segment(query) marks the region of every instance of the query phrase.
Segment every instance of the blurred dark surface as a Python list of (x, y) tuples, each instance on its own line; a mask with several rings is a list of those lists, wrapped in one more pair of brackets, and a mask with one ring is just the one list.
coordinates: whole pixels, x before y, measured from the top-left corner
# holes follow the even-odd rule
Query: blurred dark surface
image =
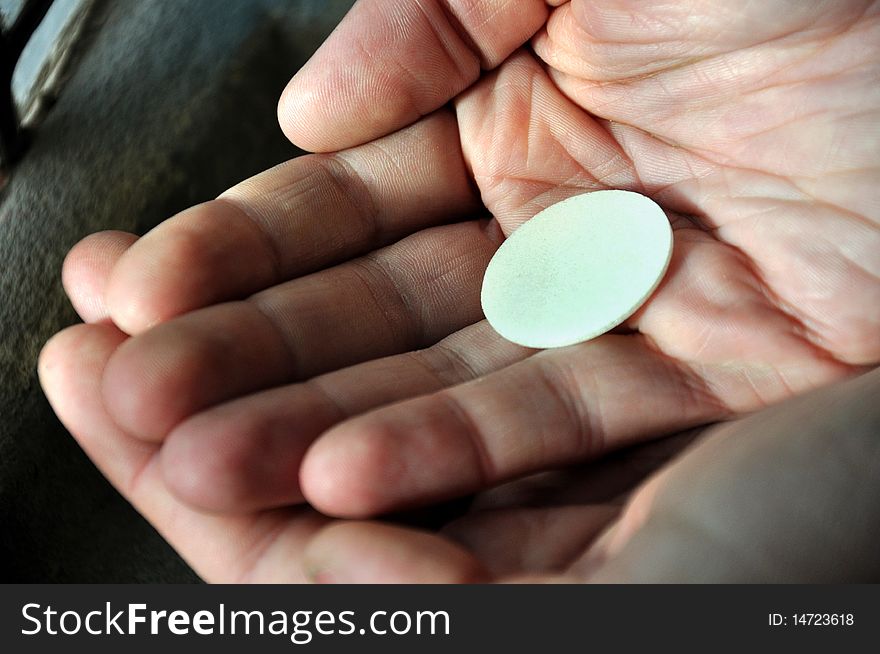
[(59, 284), (61, 263), (69, 248), (85, 235), (105, 228), (143, 232), (185, 207), (212, 198), (236, 182), (297, 154), (278, 128), (274, 107), (285, 84), (352, 4), (347, 0), (102, 0), (93, 10), (68, 82), (33, 137), (28, 151), (10, 172), (0, 200), (0, 580), (32, 582), (197, 582), (194, 574), (135, 511), (107, 484), (53, 415), (39, 387), (35, 371), (38, 352), (50, 335), (77, 320)]

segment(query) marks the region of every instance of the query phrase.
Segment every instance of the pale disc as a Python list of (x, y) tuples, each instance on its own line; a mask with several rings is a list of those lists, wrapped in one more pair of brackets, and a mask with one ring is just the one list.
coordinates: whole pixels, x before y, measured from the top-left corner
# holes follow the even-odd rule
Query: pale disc
[(492, 327), (507, 340), (532, 348), (562, 347), (591, 339), (606, 332), (626, 320), (646, 301), (661, 281), (668, 267), (672, 251), (672, 231), (664, 211), (652, 200), (638, 193), (618, 190), (605, 190), (574, 196), (547, 208), (519, 227), (500, 247), (489, 263), (483, 281), (481, 300), (484, 313)]

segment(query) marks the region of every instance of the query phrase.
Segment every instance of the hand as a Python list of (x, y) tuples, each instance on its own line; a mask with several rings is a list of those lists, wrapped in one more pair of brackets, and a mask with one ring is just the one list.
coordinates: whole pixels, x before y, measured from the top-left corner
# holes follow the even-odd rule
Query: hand
[[(587, 466), (537, 475), (488, 491), (476, 499), (468, 514), (446, 525), (432, 542), (425, 534), (378, 523), (343, 522), (326, 528), (310, 542), (305, 557), (307, 567), (318, 580), (341, 582), (380, 582), (385, 577), (400, 577), (394, 561), (405, 560), (412, 570), (435, 568), (448, 577), (456, 567), (463, 576), (480, 564), (491, 578), (523, 582), (608, 582), (829, 583), (876, 581), (880, 576), (876, 545), (880, 532), (880, 411), (875, 400), (880, 389), (880, 369), (856, 379), (828, 387), (736, 421), (641, 445)], [(454, 549), (443, 550), (441, 536), (465, 545), (472, 554), (470, 561)], [(655, 467), (658, 471), (639, 483)]]
[[(107, 233), (84, 242), (69, 256), (65, 279), (75, 304), (89, 321), (110, 317), (131, 339), (104, 325), (79, 327), (53, 341), (44, 357), (44, 383), (58, 413), (114, 481), (193, 562), (205, 560), (205, 538), (187, 536), (162, 510), (187, 504), (242, 513), (299, 502), (304, 495), (328, 514), (362, 516), (485, 488), (509, 477), (599, 455), (612, 448), (753, 409), (852, 373), (880, 358), (875, 251), (878, 238), (869, 167), (876, 159), (875, 56), (877, 22), (872, 9), (771, 4), (739, 17), (705, 5), (681, 8), (687, 22), (644, 3), (631, 15), (620, 3), (571, 3), (547, 13), (543, 3), (517, 4), (486, 22), (477, 12), (460, 18), (468, 38), (463, 40), (434, 5), (407, 3), (361, 3), (293, 84), (280, 110), (288, 134), (305, 147), (328, 149), (359, 143), (430, 113), (408, 129), (339, 154), (299, 158), (163, 224), (120, 256), (133, 239)], [(606, 187), (629, 188), (650, 194), (669, 210), (676, 231), (675, 256), (666, 282), (627, 326), (632, 334), (610, 335), (573, 348), (535, 353), (501, 342), (479, 319), (478, 280), (501, 234), (565, 195)], [(76, 348), (96, 352), (99, 396), (89, 412), (69, 405), (73, 390), (47, 373), (78, 362)], [(97, 446), (119, 440), (150, 461), (156, 483), (138, 496)], [(436, 226), (478, 214), (482, 202), (497, 218)], [(536, 30), (534, 49), (548, 67), (517, 47)], [(478, 62), (495, 69), (475, 83)], [(404, 24), (417, 41), (389, 32)], [(429, 21), (439, 38), (425, 44)], [(438, 109), (453, 96), (455, 112)]]
[[(475, 499), (466, 515), (445, 525), (437, 535), (377, 522), (330, 521), (305, 508), (264, 511), (245, 516), (212, 516), (190, 509), (169, 493), (155, 465), (155, 450), (123, 434), (105, 415), (100, 394), (101, 369), (123, 336), (111, 325), (72, 328), (59, 337), (67, 357), (54, 361), (52, 346), (44, 359), (43, 376), (56, 397), (67, 395), (61, 416), (104, 470), (209, 580), (357, 582), (457, 582), (495, 579), (536, 582), (748, 582), (862, 582), (880, 577), (875, 549), (880, 530), (878, 455), (880, 369), (734, 422), (641, 445), (586, 466), (536, 475), (486, 491)], [(633, 493), (629, 491), (657, 468)]]

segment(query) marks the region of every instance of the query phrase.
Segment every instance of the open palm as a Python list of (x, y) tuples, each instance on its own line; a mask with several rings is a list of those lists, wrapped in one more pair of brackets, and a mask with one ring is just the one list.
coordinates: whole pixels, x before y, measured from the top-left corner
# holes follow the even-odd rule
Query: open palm
[[(77, 327), (54, 340), (43, 356), (43, 381), (57, 411), (106, 473), (209, 578), (223, 578), (232, 568), (229, 560), (265, 560), (291, 532), (298, 543), (325, 521), (301, 509), (264, 510), (308, 501), (327, 514), (360, 517), (468, 493), (526, 473), (599, 456), (610, 449), (751, 410), (852, 373), (880, 360), (880, 208), (877, 201), (880, 21), (875, 3), (765, 3), (739, 15), (720, 3), (555, 2), (409, 3), (362, 1), (289, 88), (279, 112), (288, 135), (306, 148), (329, 151), (365, 143), (334, 155), (312, 155), (278, 167), (168, 221), (132, 247), (133, 237), (106, 233), (83, 242), (67, 261), (66, 280), (74, 303), (87, 320), (116, 323)], [(649, 194), (667, 210), (676, 232), (672, 265), (662, 286), (621, 332), (568, 348), (535, 353), (502, 341), (480, 318), (479, 288), (482, 271), (501, 238), (537, 212), (573, 193), (620, 187)], [(206, 555), (200, 520), (223, 525), (238, 520), (234, 545), (224, 551), (224, 526), (209, 530), (214, 543)], [(233, 518), (205, 517), (188, 506), (240, 514)]]

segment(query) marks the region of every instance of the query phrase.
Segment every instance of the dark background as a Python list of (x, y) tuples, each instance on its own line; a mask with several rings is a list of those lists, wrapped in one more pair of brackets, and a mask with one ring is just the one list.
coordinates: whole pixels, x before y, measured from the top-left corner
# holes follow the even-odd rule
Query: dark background
[(143, 232), (180, 210), (213, 197), (240, 180), (298, 154), (276, 124), (276, 101), (287, 80), (305, 61), (350, 6), (351, 0), (96, 0), (76, 52), (69, 77), (42, 123), (36, 127), (29, 150), (11, 170), (0, 196), (0, 582), (122, 582), (195, 581), (199, 580), (141, 517), (108, 485), (55, 418), (37, 383), (36, 362), (40, 347), (54, 333), (77, 320), (60, 285), (61, 262), (72, 245), (86, 235), (104, 228)]

